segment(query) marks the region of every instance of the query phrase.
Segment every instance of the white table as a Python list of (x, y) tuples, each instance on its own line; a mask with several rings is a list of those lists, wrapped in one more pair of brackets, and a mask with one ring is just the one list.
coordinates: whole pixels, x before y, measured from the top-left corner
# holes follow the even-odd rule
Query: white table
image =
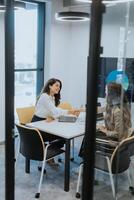
[(84, 135), (85, 129), (85, 124), (81, 122), (70, 123), (66, 122), (59, 122), (55, 120), (51, 122), (47, 122), (45, 120), (41, 121), (26, 124), (30, 127), (33, 127), (39, 129), (39, 130), (44, 132), (45, 135), (45, 132), (49, 134), (57, 136), (61, 138), (65, 139), (65, 159), (64, 184), (64, 189), (65, 191), (69, 191), (70, 175), (70, 143), (71, 139)]
[(71, 139), (77, 137), (78, 137), (84, 134), (85, 128), (84, 123), (80, 123), (76, 121), (75, 123), (63, 122), (59, 122), (56, 120), (55, 120), (51, 122), (46, 122), (44, 119), (43, 121), (39, 121), (26, 124), (29, 125), (27, 126), (33, 127), (45, 132), (61, 137), (67, 139)]

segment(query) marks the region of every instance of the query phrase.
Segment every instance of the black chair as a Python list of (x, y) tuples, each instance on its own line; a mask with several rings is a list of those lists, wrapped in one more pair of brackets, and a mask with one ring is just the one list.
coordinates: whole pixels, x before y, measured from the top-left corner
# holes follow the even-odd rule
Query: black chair
[(42, 164), (40, 179), (37, 193), (35, 194), (35, 198), (39, 198), (42, 184), (44, 170), (45, 168), (46, 161), (64, 152), (65, 151), (57, 147), (57, 141), (59, 144), (59, 140), (51, 141), (53, 142), (45, 144), (42, 137), (40, 131), (34, 128), (30, 128), (23, 125), (17, 124), (16, 125), (16, 126), (18, 130), (20, 138), (20, 147), (19, 152), (27, 159), (32, 160), (43, 161)]
[[(117, 142), (113, 141), (107, 141), (99, 139), (96, 140), (96, 151), (95, 168), (109, 173), (113, 196), (115, 199), (116, 195), (114, 182), (113, 175), (117, 175), (120, 173), (127, 171), (128, 178), (129, 182), (129, 188), (133, 196), (134, 194), (134, 187), (132, 187), (132, 184), (131, 179), (129, 173), (129, 168), (131, 160), (131, 156), (134, 155), (134, 136), (132, 136), (126, 139), (117, 144)], [(76, 193), (76, 198), (80, 198), (79, 188), (82, 171), (82, 169), (83, 163), (81, 163), (79, 170)]]

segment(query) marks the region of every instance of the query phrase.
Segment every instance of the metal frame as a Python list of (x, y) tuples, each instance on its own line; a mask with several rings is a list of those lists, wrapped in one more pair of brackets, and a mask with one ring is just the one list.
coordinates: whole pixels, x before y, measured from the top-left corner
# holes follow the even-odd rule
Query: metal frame
[[(18, 69), (14, 70), (14, 0), (6, 0), (5, 2), (6, 7), (5, 18), (5, 199), (8, 200), (14, 200), (15, 197), (14, 192), (14, 185), (15, 181), (14, 176), (15, 176), (14, 165), (14, 135), (14, 73), (15, 71), (19, 71)], [(38, 60), (41, 60), (42, 64), (42, 68), (37, 68), (38, 75), (39, 73), (43, 74), (44, 70), (44, 42), (41, 46), (38, 45), (38, 50), (40, 49), (42, 52), (42, 54)], [(42, 22), (44, 25), (45, 21), (45, 10), (43, 14), (43, 10), (45, 7), (45, 3), (41, 3), (37, 2), (39, 4), (43, 7), (40, 17), (42, 17)], [(43, 36), (43, 41), (44, 41), (45, 35), (45, 31), (43, 28), (42, 31), (40, 29), (40, 37), (38, 34), (38, 42), (41, 45), (41, 39)], [(24, 70), (19, 70), (22, 71), (34, 71), (35, 69), (31, 70), (28, 69)], [(43, 75), (41, 80), (43, 86), (44, 77)], [(38, 63), (37, 61), (37, 66), (39, 66)], [(29, 2), (31, 1), (26, 1)]]
[(93, 199), (94, 175), (95, 152), (96, 122), (96, 115), (97, 109), (96, 109), (98, 93), (98, 86), (97, 84), (100, 59), (100, 53), (102, 48), (100, 48), (101, 33), (102, 19), (102, 15), (106, 7), (102, 4), (101, 0), (93, 0), (93, 2), (91, 6), (91, 17), (90, 34), (89, 53), (87, 71), (87, 98), (86, 119), (85, 135), (84, 164), (83, 176), (82, 193), (82, 200), (91, 200)]
[(13, 139), (14, 133), (14, 9), (13, 0), (6, 0), (5, 24), (5, 199), (8, 200), (14, 200), (14, 173), (15, 175), (14, 168), (14, 137)]
[(45, 50), (45, 46), (44, 48), (45, 44), (45, 10), (46, 8), (45, 3), (38, 3), (38, 30), (37, 41), (38, 39), (37, 48), (37, 81), (38, 79), (36, 87), (37, 95), (39, 94), (41, 90), (43, 85), (44, 85), (44, 62)]

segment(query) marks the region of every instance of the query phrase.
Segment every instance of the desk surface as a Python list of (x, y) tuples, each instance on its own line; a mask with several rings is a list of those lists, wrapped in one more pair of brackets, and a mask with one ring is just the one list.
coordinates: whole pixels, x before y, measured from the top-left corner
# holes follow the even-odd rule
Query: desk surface
[(47, 122), (44, 120), (42, 121), (35, 122), (31, 123), (28, 123), (27, 126), (39, 129), (39, 130), (52, 134), (66, 139), (70, 139), (81, 136), (82, 135), (84, 135), (85, 131), (85, 124), (83, 123), (78, 123), (77, 121), (74, 123), (63, 122), (59, 122), (56, 120), (55, 120), (51, 122)]

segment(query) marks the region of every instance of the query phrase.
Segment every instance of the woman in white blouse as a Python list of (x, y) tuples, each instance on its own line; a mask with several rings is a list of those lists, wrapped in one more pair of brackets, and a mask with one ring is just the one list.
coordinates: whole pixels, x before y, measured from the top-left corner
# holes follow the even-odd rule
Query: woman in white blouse
[[(79, 110), (74, 110), (68, 111), (57, 107), (60, 103), (60, 93), (62, 86), (62, 84), (60, 80), (53, 78), (51, 79), (49, 79), (46, 84), (43, 88), (38, 98), (36, 103), (34, 117), (33, 115), (32, 122), (48, 119), (47, 120), (49, 119), (50, 121), (57, 118), (61, 115), (71, 114), (78, 115), (79, 115)], [(50, 135), (46, 133), (41, 133), (44, 141), (51, 141), (57, 139), (57, 137), (55, 136)], [(62, 148), (63, 147), (65, 142), (64, 140), (60, 140), (56, 145), (57, 147)], [(55, 163), (54, 159), (50, 159), (52, 160), (49, 160), (49, 164), (50, 164), (54, 166), (56, 165), (57, 167), (57, 163)]]
[(57, 107), (60, 103), (60, 93), (62, 86), (62, 84), (60, 80), (53, 78), (51, 79), (49, 79), (46, 84), (43, 88), (37, 100), (35, 108), (35, 112), (33, 118), (32, 117), (32, 122), (43, 120), (48, 118), (52, 118), (55, 119), (62, 115), (70, 114), (79, 115), (79, 110), (72, 110), (68, 111)]

